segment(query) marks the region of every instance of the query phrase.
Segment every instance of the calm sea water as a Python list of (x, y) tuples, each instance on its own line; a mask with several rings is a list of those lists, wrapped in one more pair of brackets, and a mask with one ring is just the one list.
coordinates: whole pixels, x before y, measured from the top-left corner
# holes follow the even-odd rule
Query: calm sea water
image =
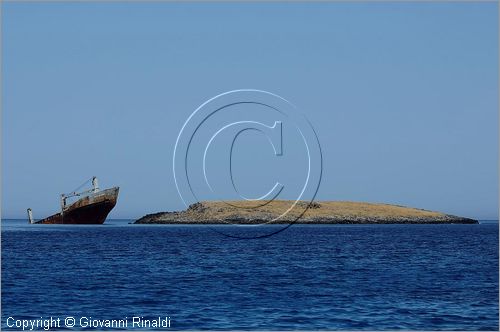
[(499, 330), (498, 222), (477, 225), (358, 225), (294, 226), (272, 237), (254, 240), (239, 240), (225, 237), (204, 226), (128, 225), (128, 221), (108, 220), (104, 226), (89, 226), (27, 225), (26, 221), (2, 220), (2, 328), (7, 330), (6, 319), (10, 316), (21, 319), (47, 317), (85, 316), (97, 319), (121, 319), (139, 316), (154, 318), (170, 316), (172, 329), (361, 329), (476, 330)]

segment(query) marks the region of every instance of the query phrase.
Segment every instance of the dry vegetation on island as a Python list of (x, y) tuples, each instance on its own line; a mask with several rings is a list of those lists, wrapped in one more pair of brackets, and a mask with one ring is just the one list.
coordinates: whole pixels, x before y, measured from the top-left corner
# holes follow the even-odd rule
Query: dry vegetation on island
[[(309, 203), (300, 201), (287, 213), (282, 216), (292, 205), (293, 201), (275, 200), (266, 204), (262, 202), (248, 201), (206, 201), (193, 204), (185, 211), (171, 212), (163, 212), (147, 215), (137, 220), (137, 224), (251, 224), (274, 223), (287, 223), (294, 222), (304, 224), (365, 224), (376, 223), (380, 224), (389, 223), (417, 224), (436, 223), (463, 223), (468, 224), (477, 223), (476, 220), (420, 209), (388, 204), (341, 201), (326, 201)], [(262, 205), (256, 208), (256, 204)]]

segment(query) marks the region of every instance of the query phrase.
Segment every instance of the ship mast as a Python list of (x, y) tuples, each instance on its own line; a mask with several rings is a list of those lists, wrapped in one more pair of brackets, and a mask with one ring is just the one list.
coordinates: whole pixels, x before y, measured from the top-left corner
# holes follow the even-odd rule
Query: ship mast
[(99, 191), (99, 189), (98, 180), (96, 176), (95, 175), (92, 179), (93, 193), (94, 191), (94, 193)]
[(32, 213), (32, 209), (30, 208), (27, 209), (28, 217), (28, 221), (31, 225), (32, 223), (33, 225), (34, 221)]
[(91, 180), (92, 184), (92, 189), (87, 190), (80, 192), (76, 192), (76, 191), (84, 186), (90, 180), (88, 180), (83, 184), (75, 190), (73, 192), (66, 194), (61, 194), (61, 213), (63, 213), (66, 207), (66, 200), (71, 197), (80, 196), (91, 193), (97, 193), (99, 190), (98, 180), (96, 176), (93, 176)]

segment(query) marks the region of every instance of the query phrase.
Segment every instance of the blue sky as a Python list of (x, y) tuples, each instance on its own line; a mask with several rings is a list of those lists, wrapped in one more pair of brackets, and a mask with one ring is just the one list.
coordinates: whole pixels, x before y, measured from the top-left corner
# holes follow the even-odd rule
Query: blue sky
[[(2, 66), (2, 217), (25, 217), (26, 208), (31, 206), (37, 219), (57, 211), (60, 193), (70, 191), (92, 175), (99, 176), (102, 186), (120, 185), (121, 191), (119, 201), (110, 218), (135, 218), (151, 212), (184, 209), (172, 177), (172, 154), (177, 135), (188, 116), (204, 101), (222, 92), (240, 88), (253, 88), (274, 92), (293, 102), (314, 126), (323, 150), (323, 177), (317, 199), (381, 202), (411, 206), (482, 219), (498, 219), (498, 12), (496, 3), (338, 3), (292, 4), (228, 3), (205, 4), (195, 3), (3, 3)], [(249, 135), (240, 141), (240, 149), (245, 152), (237, 162), (238, 174), (247, 174), (238, 181), (243, 191), (257, 193), (266, 181), (258, 172), (265, 163), (255, 146), (260, 138)], [(281, 169), (282, 176), (293, 176), (292, 170)]]

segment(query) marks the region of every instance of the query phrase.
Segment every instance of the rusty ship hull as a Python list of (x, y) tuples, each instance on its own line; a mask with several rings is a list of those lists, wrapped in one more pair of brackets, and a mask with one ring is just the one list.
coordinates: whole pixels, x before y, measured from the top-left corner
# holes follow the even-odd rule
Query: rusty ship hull
[(103, 190), (84, 197), (80, 199), (68, 206), (62, 211), (46, 218), (35, 222), (35, 224), (103, 224), (105, 221), (107, 216), (116, 204), (120, 187), (115, 187), (109, 189)]

